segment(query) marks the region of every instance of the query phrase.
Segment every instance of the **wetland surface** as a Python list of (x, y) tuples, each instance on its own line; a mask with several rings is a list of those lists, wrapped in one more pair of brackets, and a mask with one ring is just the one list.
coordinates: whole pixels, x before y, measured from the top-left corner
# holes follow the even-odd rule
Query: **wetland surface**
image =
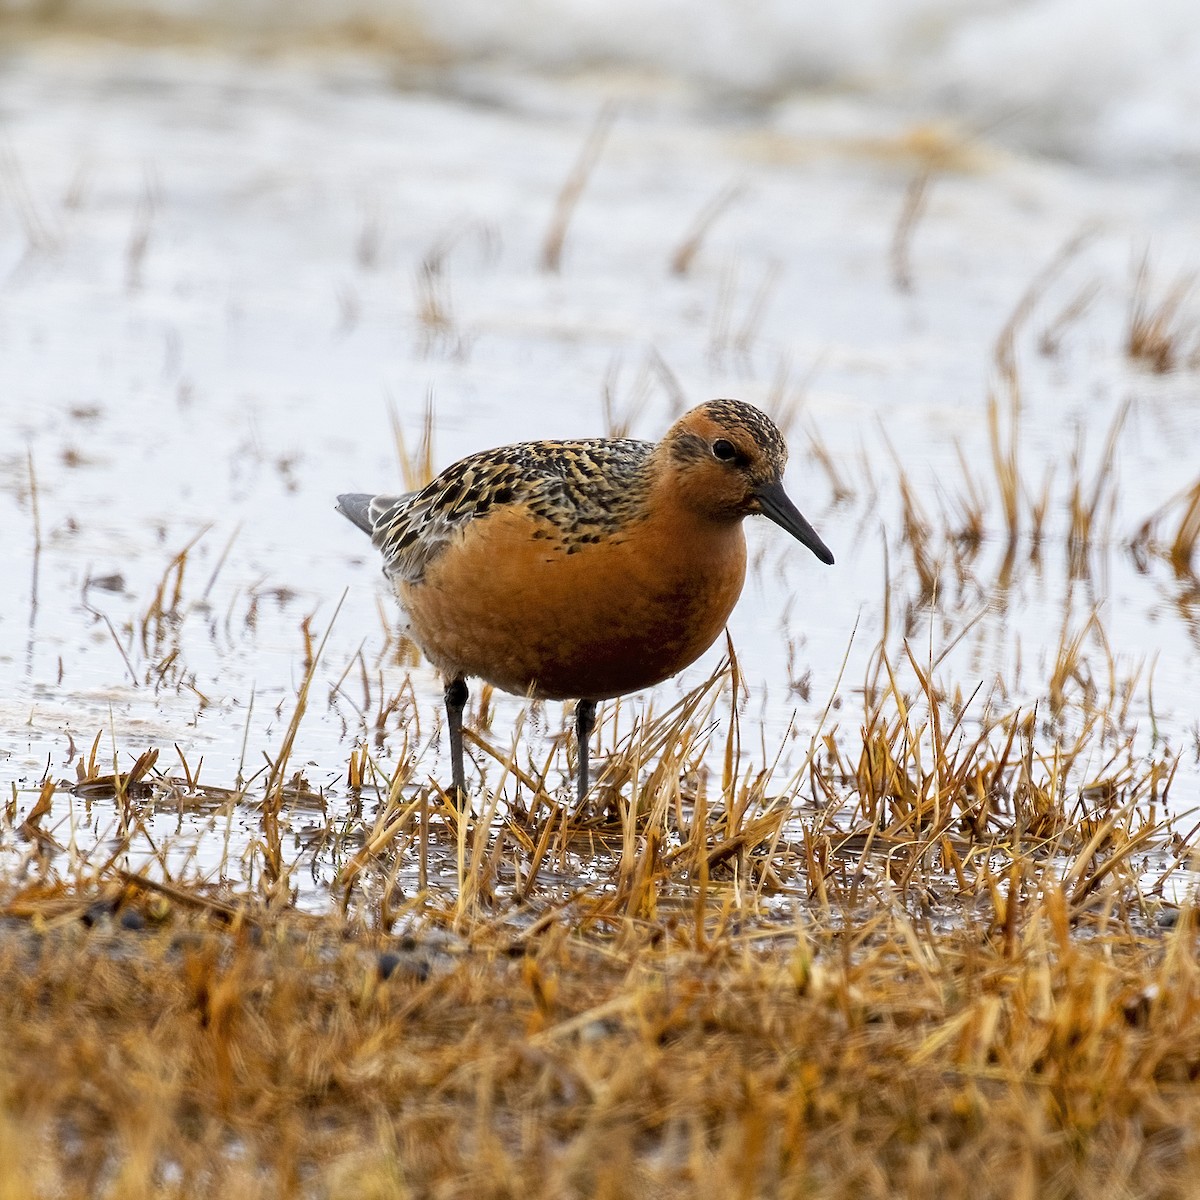
[[(1115, 32), (1100, 44), (1139, 81), (1125, 105), (1072, 76), (1035, 121), (1002, 63), (1040, 60), (1010, 21), (974, 76), (971, 28), (930, 65), (876, 31), (816, 89), (782, 52), (733, 85), (742, 43), (713, 58), (721, 29), (701, 22), (692, 60), (654, 59), (655, 21), (631, 59), (614, 20), (602, 64), (570, 50), (588, 24), (573, 7), (552, 55), (540, 33), (513, 49), (483, 17), (447, 32), (435, 56), (389, 37), (180, 30), (152, 35), (14, 21), (0, 57), (0, 764), (5, 1052), (0, 1053), (0, 1140), (20, 1195), (480, 1195), (600, 1195), (949, 1194), (1174, 1195), (1194, 1175), (1197, 981), (1191, 910), (1200, 808), (1200, 478), (1200, 236), (1186, 66)], [(470, 451), (522, 439), (626, 432), (654, 440), (684, 407), (724, 394), (759, 403), (788, 431), (790, 492), (838, 558), (827, 569), (767, 522), (750, 522), (752, 569), (725, 642), (674, 682), (603, 707), (592, 752), (603, 774), (586, 808), (571, 804), (570, 710), (474, 689), (468, 713), (472, 813), (449, 809), (440, 680), (400, 639), (375, 551), (332, 507), (339, 491), (400, 490)], [(1144, 17), (1165, 45), (1183, 8), (1160, 3)], [(1069, 40), (1062, 5), (1042, 4), (1043, 34)], [(893, 86), (869, 86), (861, 68), (888, 61)]]

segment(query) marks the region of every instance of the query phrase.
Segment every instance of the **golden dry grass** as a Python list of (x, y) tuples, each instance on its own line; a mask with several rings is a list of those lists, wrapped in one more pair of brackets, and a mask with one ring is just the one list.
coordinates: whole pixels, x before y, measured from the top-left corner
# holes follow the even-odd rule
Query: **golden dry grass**
[[(1083, 243), (1074, 238), (1031, 285), (996, 342), (987, 471), (961, 455), (957, 495), (932, 494), (892, 455), (900, 501), (885, 567), (883, 629), (861, 682), (823, 681), (834, 695), (820, 720), (775, 756), (742, 745), (743, 685), (734, 659), (655, 718), (610, 704), (597, 724), (598, 780), (585, 807), (553, 788), (575, 749), (560, 738), (535, 762), (520, 726), (497, 737), (482, 687), (467, 735), (477, 808), (459, 813), (419, 764), (428, 737), (411, 680), (387, 684), (379, 662), (402, 668), (409, 653), (389, 638), (374, 668), (359, 648), (329, 692), (361, 720), (339, 797), (316, 794), (292, 763), (325, 635), (302, 623), (302, 681), (267, 766), (226, 786), (200, 782), (200, 764), (152, 746), (83, 754), (74, 785), (48, 777), (34, 793), (12, 793), (0, 821), (0, 1083), (0, 1197), (928, 1197), (1171, 1197), (1195, 1195), (1200, 1169), (1200, 971), (1190, 883), (1198, 824), (1170, 796), (1181, 750), (1137, 731), (1151, 669), (1119, 667), (1095, 603), (1077, 613), (1070, 584), (1087, 580), (1100, 547), (1113, 547), (1119, 449), (1128, 409), (1115, 412), (1099, 460), (1086, 468), (1081, 444), (1064, 479), (1031, 486), (1022, 456), (1023, 391), (1017, 345), (1050, 282)], [(943, 661), (1026, 571), (1041, 573), (1043, 543), (1061, 548), (1066, 586), (1059, 635), (1030, 705), (1016, 706), (1003, 679), (961, 686), (943, 678)], [(192, 543), (175, 554), (124, 639), (108, 624), (132, 680), (187, 687), (178, 630), (191, 611), (185, 577)], [(147, 817), (155, 810), (244, 815), (250, 839), (212, 867), (153, 839)], [(1200, 528), (1196, 484), (1155, 511), (1132, 544), (1135, 555), (1162, 558), (1189, 582)], [(624, 433), (652, 386), (678, 387), (661, 361), (648, 358), (627, 395), (605, 384), (605, 423)], [(419, 486), (434, 468), (432, 404), (416, 439), (394, 427), (405, 486)], [(748, 352), (769, 291), (769, 274), (735, 333), (733, 278), (713, 350)], [(860, 480), (813, 436), (813, 455), (840, 501), (879, 491), (868, 466)], [(430, 328), (452, 328), (439, 247), (423, 267)], [(322, 880), (323, 914), (296, 910), (305, 873)], [(994, 579), (978, 577), (990, 542), (1004, 553)]]
[[(1025, 906), (1005, 931), (973, 918), (946, 931), (895, 906), (841, 927), (798, 918), (770, 933), (739, 934), (732, 925), (701, 947), (684, 919), (553, 922), (523, 933), (494, 918), (471, 921), (454, 937), (432, 928), (402, 940), (347, 935), (339, 920), (236, 921), (225, 930), (174, 906), (148, 931), (84, 924), (70, 913), (7, 930), (0, 940), (4, 1042), (0, 1054), (0, 1186), (6, 1196), (919, 1196), (1186, 1196), (1200, 1166), (1200, 982), (1191, 915), (1160, 936), (1139, 936), (1117, 922), (1085, 939), (1072, 934), (1066, 889), (1051, 887)], [(127, 914), (144, 898), (130, 888)]]
[(351, 756), (360, 815), (328, 823), (341, 911), (313, 917), (291, 907), (279, 823), (298, 798), (282, 753), (255, 794), (262, 831), (254, 884), (237, 889), (124, 869), (148, 803), (195, 794), (194, 773), (162, 775), (150, 750), (126, 773), (104, 775), (96, 745), (80, 766), (79, 795), (114, 798), (123, 839), (89, 854), (62, 846), (55, 785), (48, 782), (18, 828), (16, 796), (6, 818), (28, 855), (4, 887), (0, 951), (0, 1196), (581, 1196), (1184, 1196), (1200, 1165), (1200, 980), (1193, 913), (1162, 902), (1162, 887), (1192, 842), (1164, 817), (1174, 760), (1137, 755), (1099, 721), (1049, 737), (1032, 713), (997, 713), (987, 697), (946, 696), (912, 650), (913, 691), (879, 648), (855, 738), (832, 726), (814, 738), (805, 769), (784, 783), (749, 765), (739, 741), (737, 672), (724, 669), (656, 720), (600, 727), (614, 742), (593, 806), (569, 810), (511, 753), (474, 736), (488, 784), (511, 798), (462, 815), (399, 766), (389, 778), (364, 747)]
[(1194, 277), (1184, 274), (1176, 278), (1162, 295), (1154, 295), (1149, 253), (1144, 252), (1136, 268), (1126, 341), (1126, 351), (1131, 359), (1158, 373), (1164, 373), (1189, 364), (1196, 365), (1196, 318), (1187, 312), (1186, 304), (1195, 282)]

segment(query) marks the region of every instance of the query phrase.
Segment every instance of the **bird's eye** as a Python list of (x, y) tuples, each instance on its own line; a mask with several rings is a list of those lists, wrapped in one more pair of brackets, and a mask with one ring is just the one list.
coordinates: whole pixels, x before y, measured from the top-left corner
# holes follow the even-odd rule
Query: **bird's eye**
[(737, 452), (735, 446), (729, 441), (723, 438), (715, 440), (711, 448), (714, 456), (718, 459), (724, 461), (729, 461), (735, 458)]

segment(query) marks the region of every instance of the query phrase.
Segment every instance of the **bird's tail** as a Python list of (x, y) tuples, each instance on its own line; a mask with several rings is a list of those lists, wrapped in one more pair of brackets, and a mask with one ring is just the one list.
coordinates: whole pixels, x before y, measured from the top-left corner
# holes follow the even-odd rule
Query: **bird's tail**
[(336, 509), (361, 530), (369, 535), (373, 534), (373, 523), (370, 511), (373, 498), (372, 494), (342, 494), (337, 497)]

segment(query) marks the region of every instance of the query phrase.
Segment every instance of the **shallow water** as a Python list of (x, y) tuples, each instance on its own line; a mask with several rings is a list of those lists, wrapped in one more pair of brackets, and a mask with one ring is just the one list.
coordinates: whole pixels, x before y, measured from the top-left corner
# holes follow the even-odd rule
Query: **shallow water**
[[(41, 776), (70, 779), (98, 733), (107, 770), (154, 746), (209, 784), (233, 788), (279, 753), (306, 669), (306, 618), (315, 647), (332, 622), (289, 764), (338, 811), (351, 750), (367, 734), (385, 770), (404, 752), (394, 719), (378, 742), (361, 715), (412, 682), (420, 779), (444, 775), (439, 684), (428, 666), (398, 661), (384, 625), (393, 615), (373, 550), (331, 507), (336, 492), (401, 486), (390, 413), (415, 443), (428, 397), (436, 414), (435, 464), (508, 440), (604, 433), (606, 392), (637, 435), (655, 438), (682, 405), (729, 393), (794, 414), (789, 489), (839, 559), (829, 570), (764, 522), (750, 523), (755, 569), (729, 628), (745, 681), (742, 752), (788, 777), (837, 688), (827, 727), (851, 745), (861, 718), (858, 694), (881, 639), (898, 665), (906, 632), (947, 693), (1003, 682), (1004, 705), (1045, 710), (1058, 649), (1096, 614), (1060, 725), (1071, 729), (1089, 681), (1124, 715), (1096, 745), (1096, 770), (1119, 736), (1143, 756), (1168, 748), (1181, 757), (1170, 796), (1181, 811), (1200, 800), (1195, 679), (1200, 660), (1200, 604), (1195, 581), (1128, 549), (1144, 521), (1197, 477), (1197, 362), (1160, 375), (1128, 361), (1124, 346), (1137, 262), (1148, 251), (1156, 297), (1198, 260), (1200, 228), (1186, 171), (1155, 163), (1116, 173), (908, 127), (871, 93), (792, 94), (784, 104), (753, 108), (682, 102), (672, 86), (605, 70), (534, 80), (501, 70), (404, 73), (375, 58), (325, 54), (250, 57), (217, 50), (141, 50), (41, 37), (10, 46), (3, 62), (5, 219), (0, 226), (0, 527), (7, 569), (0, 578), (0, 779), (17, 784), (23, 808)], [(1020, 400), (1019, 468), (1027, 497), (1051, 496), (1038, 560), (1025, 532), (1009, 565), (988, 435), (986, 397), (1017, 378)], [(560, 272), (538, 266), (552, 205), (602, 104), (621, 102), (571, 224)], [(942, 560), (937, 605), (922, 604), (898, 497), (901, 477), (911, 484)], [(937, 161), (908, 250), (911, 291), (895, 286), (893, 245), (905, 195), (932, 145)], [(985, 542), (960, 573), (941, 543), (969, 483), (983, 503)], [(1070, 571), (1067, 504), (1074, 478), (1099, 496), (1093, 543)], [(995, 349), (1023, 294), (1083, 229), (1087, 232), (1014, 332), (1014, 377)], [(667, 268), (700, 211), (732, 185), (737, 189), (682, 277)], [(627, 715), (663, 708), (717, 665), (719, 647), (677, 681), (625, 703)], [(525, 731), (528, 761), (544, 761), (565, 714), (551, 705)], [(224, 826), (162, 816), (204, 861)], [(522, 703), (495, 696), (488, 737), (506, 747)], [(1185, 356), (1196, 353), (1197, 311), (1183, 302)], [(1102, 466), (1105, 436), (1128, 402), (1112, 464)], [(841, 489), (815, 457), (814, 443), (831, 457)], [(232, 819), (244, 847), (256, 818)], [(1169, 538), (1181, 514), (1173, 509), (1156, 527)]]

